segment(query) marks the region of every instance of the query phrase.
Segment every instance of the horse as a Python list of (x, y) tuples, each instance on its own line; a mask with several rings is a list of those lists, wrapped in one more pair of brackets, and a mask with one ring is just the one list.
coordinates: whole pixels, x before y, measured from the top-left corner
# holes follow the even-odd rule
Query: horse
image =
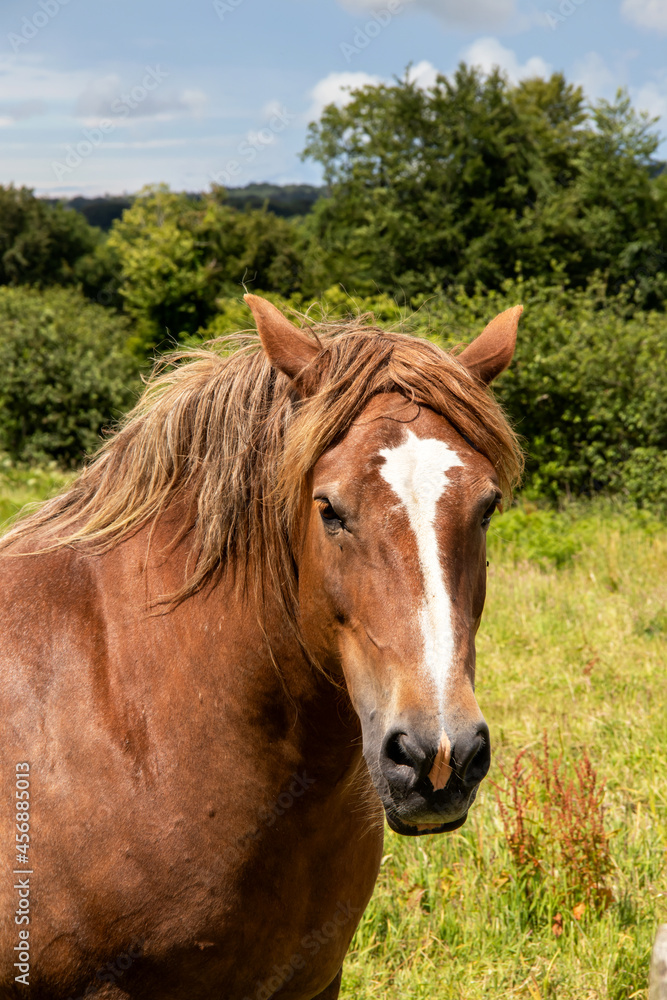
[(2, 996), (55, 1000), (93, 996), (105, 1000), (269, 1000), (335, 1000), (349, 943), (373, 891), (382, 856), (384, 817), (392, 830), (412, 838), (455, 830), (464, 823), (490, 762), (489, 731), (474, 696), (475, 642), (486, 589), (485, 533), (493, 514), (520, 474), (521, 454), (516, 437), (487, 386), (512, 360), (521, 306), (502, 313), (466, 348), (449, 354), (431, 341), (374, 327), (366, 319), (301, 327), (260, 296), (245, 296), (258, 330), (160, 361), (136, 406), (70, 486), (13, 526), (0, 547), (0, 706), (4, 728), (2, 773), (18, 812), (2, 811)]

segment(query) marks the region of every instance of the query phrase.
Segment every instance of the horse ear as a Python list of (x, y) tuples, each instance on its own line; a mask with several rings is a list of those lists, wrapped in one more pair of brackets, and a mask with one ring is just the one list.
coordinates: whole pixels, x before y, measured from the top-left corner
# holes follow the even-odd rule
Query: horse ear
[(458, 360), (462, 363), (485, 384), (490, 384), (510, 363), (515, 349), (518, 323), (523, 311), (523, 305), (518, 305), (500, 313), (488, 324), (480, 335), (458, 356)]
[(272, 366), (280, 370), (292, 380), (297, 380), (304, 369), (320, 351), (318, 345), (288, 320), (272, 303), (261, 297), (247, 293), (244, 298), (253, 313), (262, 345)]

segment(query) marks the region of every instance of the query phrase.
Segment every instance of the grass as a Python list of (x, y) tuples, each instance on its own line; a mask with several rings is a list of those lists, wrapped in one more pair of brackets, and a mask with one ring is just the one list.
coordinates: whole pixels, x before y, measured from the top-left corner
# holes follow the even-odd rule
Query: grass
[[(512, 998), (575, 1000), (628, 1000), (646, 997), (649, 955), (657, 924), (667, 921), (667, 527), (646, 514), (618, 510), (601, 502), (554, 512), (525, 503), (494, 520), (490, 533), (489, 596), (478, 640), (478, 699), (492, 731), (493, 767), (466, 825), (454, 834), (411, 840), (387, 832), (385, 854), (375, 893), (358, 929), (345, 966), (341, 997), (357, 1000), (388, 997), (469, 1000)], [(603, 817), (611, 864), (596, 897), (586, 893), (587, 870), (566, 863), (558, 852), (568, 797), (550, 811), (533, 787), (545, 769), (530, 770), (531, 753), (538, 761), (546, 732), (550, 748), (549, 762), (568, 783), (587, 756), (603, 789)], [(0, 460), (0, 521), (24, 505), (53, 492), (68, 479), (54, 470), (22, 470)], [(527, 882), (508, 841), (498, 800), (510, 803), (513, 789), (523, 795), (527, 808), (525, 826), (539, 862), (534, 880)], [(594, 799), (590, 777), (581, 797)], [(579, 825), (586, 838), (586, 816)], [(604, 900), (596, 909), (589, 899)]]
[(73, 474), (64, 473), (55, 466), (47, 469), (27, 467), (13, 463), (10, 459), (0, 454), (0, 534), (6, 525), (5, 523), (27, 504), (38, 502), (53, 495), (63, 486), (73, 478)]

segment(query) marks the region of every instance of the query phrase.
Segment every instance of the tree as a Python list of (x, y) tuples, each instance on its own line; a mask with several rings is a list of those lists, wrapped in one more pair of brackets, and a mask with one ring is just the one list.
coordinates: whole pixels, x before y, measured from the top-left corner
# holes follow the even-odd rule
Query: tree
[(0, 285), (12, 285), (29, 284), (42, 287), (54, 284), (72, 284), (76, 282), (75, 268), (78, 260), (93, 250), (100, 238), (100, 232), (90, 226), (82, 215), (59, 204), (52, 204), (35, 197), (31, 189), (0, 186)]
[(405, 291), (406, 296), (455, 281), (496, 285), (517, 260), (516, 228), (527, 201), (534, 201), (543, 182), (538, 151), (525, 116), (521, 115), (498, 71), (487, 77), (461, 64), (452, 81), (440, 75), (432, 89), (425, 91), (407, 77), (390, 86), (366, 87), (356, 92), (346, 108), (326, 107), (319, 124), (311, 125), (304, 155), (322, 163), (331, 196), (316, 207), (316, 232), (327, 252), (338, 280), (351, 281), (350, 264), (355, 270), (354, 286), (364, 291), (376, 283), (384, 290)]
[(599, 269), (607, 273), (611, 284), (635, 280), (635, 260), (656, 254), (667, 237), (667, 202), (664, 183), (652, 179), (649, 167), (657, 143), (651, 121), (633, 111), (626, 97), (587, 110), (581, 90), (567, 84), (561, 75), (525, 81), (513, 88), (498, 70), (487, 75), (461, 64), (451, 80), (441, 75), (430, 89), (423, 90), (407, 76), (391, 85), (367, 86), (354, 92), (346, 107), (327, 106), (319, 122), (311, 125), (304, 155), (322, 164), (329, 196), (316, 205), (310, 225), (313, 240), (322, 246), (325, 273), (364, 294), (373, 288), (407, 297), (453, 283), (494, 288), (516, 272), (546, 277), (556, 270), (581, 286)]
[(126, 312), (136, 321), (136, 346), (142, 351), (168, 346), (203, 327), (214, 313), (216, 298), (241, 293), (245, 285), (287, 295), (298, 286), (300, 263), (297, 234), (293, 224), (264, 210), (242, 213), (225, 204), (224, 191), (220, 187), (199, 198), (173, 192), (164, 185), (145, 189), (114, 224), (108, 242), (108, 250), (117, 257), (119, 272), (119, 292)]
[(646, 115), (635, 113), (627, 96), (620, 90), (613, 104), (602, 100), (589, 110), (585, 127), (576, 132), (570, 145), (569, 165), (556, 178), (557, 184), (533, 209), (528, 220), (533, 226), (535, 238), (530, 254), (524, 254), (525, 274), (544, 274), (551, 259), (557, 259), (573, 285), (582, 288), (595, 272), (606, 274), (608, 291), (617, 292), (625, 285), (631, 285), (638, 300), (645, 306), (655, 306), (664, 301), (667, 288), (662, 275), (667, 257), (662, 245), (667, 238), (667, 191), (663, 181), (651, 178), (652, 158), (660, 140), (653, 130), (655, 122)]

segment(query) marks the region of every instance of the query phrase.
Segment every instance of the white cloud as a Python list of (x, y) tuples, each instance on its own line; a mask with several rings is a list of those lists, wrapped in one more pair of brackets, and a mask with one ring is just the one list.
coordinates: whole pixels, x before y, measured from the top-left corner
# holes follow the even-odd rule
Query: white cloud
[(189, 88), (182, 91), (179, 98), (180, 105), (190, 116), (198, 118), (202, 116), (206, 105), (208, 101), (208, 97), (202, 90), (195, 88)]
[(0, 127), (6, 127), (31, 118), (40, 116), (46, 112), (47, 108), (46, 102), (34, 99), (29, 101), (23, 101), (13, 105), (7, 105), (2, 109), (5, 113), (0, 119)]
[(122, 90), (122, 82), (120, 77), (114, 73), (90, 81), (78, 96), (76, 107), (77, 114), (81, 116), (109, 116), (111, 112), (111, 104), (118, 99)]
[(574, 82), (581, 86), (586, 96), (592, 100), (601, 98), (610, 99), (615, 95), (619, 82), (618, 76), (611, 71), (601, 56), (596, 52), (592, 51), (574, 65), (572, 74)]
[(531, 57), (522, 65), (513, 51), (505, 47), (496, 39), (492, 37), (485, 37), (477, 40), (463, 52), (463, 58), (466, 62), (479, 67), (486, 73), (490, 72), (494, 67), (498, 67), (507, 75), (511, 82), (515, 83), (520, 80), (537, 76), (548, 77), (552, 71), (551, 66), (538, 56)]
[(283, 103), (276, 99), (271, 99), (262, 107), (261, 114), (262, 120), (265, 121), (269, 119), (275, 115), (279, 115), (285, 113), (285, 108)]
[(621, 10), (624, 17), (629, 21), (641, 27), (667, 33), (667, 2), (663, 0), (623, 0)]
[[(518, 13), (516, 0), (403, 0), (401, 11), (412, 9), (424, 11), (433, 14), (449, 26), (457, 26), (463, 28), (500, 28), (509, 23)], [(387, 8), (387, 0), (340, 0), (343, 7), (355, 14), (361, 14)]]
[(342, 107), (351, 100), (351, 90), (357, 89), (366, 85), (376, 85), (382, 82), (381, 78), (361, 71), (355, 72), (332, 72), (317, 83), (310, 93), (312, 103), (308, 113), (308, 120), (311, 121), (319, 118), (325, 106), (332, 103)]
[(423, 60), (415, 65), (410, 67), (407, 74), (409, 81), (415, 83), (422, 89), (427, 89), (431, 88), (435, 85), (439, 72), (428, 60)]
[[(206, 93), (198, 89), (190, 88), (177, 91), (161, 78), (168, 75), (158, 67), (150, 80), (150, 66), (138, 72), (137, 78), (123, 79), (115, 73), (92, 79), (89, 73), (56, 71), (43, 66), (39, 55), (19, 54), (14, 55), (0, 55), (0, 114), (4, 126), (41, 114), (53, 113), (56, 105), (60, 114), (65, 107), (88, 124), (95, 124), (102, 118), (114, 117), (114, 102), (126, 104), (127, 119), (150, 118), (167, 121), (177, 117), (200, 117), (207, 101)], [(147, 89), (142, 85), (148, 79), (151, 89)]]

